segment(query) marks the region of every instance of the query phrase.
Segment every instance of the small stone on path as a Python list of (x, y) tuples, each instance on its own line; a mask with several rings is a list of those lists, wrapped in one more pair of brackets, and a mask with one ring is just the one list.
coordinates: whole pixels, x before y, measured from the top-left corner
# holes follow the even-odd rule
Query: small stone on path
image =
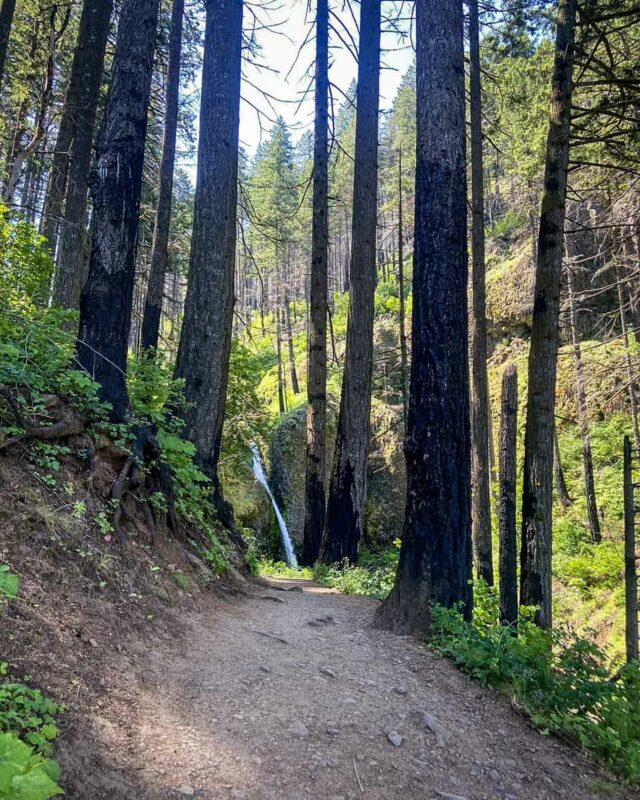
[(309, 731), (305, 724), (301, 720), (297, 720), (288, 728), (288, 732), (296, 736), (301, 737), (306, 737), (309, 735)]
[(404, 738), (396, 732), (393, 731), (389, 733), (388, 732), (387, 737), (390, 743), (396, 747), (400, 747)]

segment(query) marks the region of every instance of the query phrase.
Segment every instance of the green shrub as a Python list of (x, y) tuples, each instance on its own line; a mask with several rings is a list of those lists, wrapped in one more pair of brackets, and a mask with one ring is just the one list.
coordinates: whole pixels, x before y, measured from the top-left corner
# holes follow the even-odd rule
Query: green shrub
[(542, 630), (534, 624), (532, 610), (523, 609), (516, 632), (498, 624), (498, 604), (495, 592), (479, 582), (476, 588), (476, 606), (473, 623), (466, 622), (457, 610), (434, 607), (430, 645), (437, 652), (450, 658), (473, 677), (510, 695), (515, 703), (527, 713), (535, 725), (545, 732), (552, 731), (569, 737), (581, 746), (590, 749), (629, 780), (640, 780), (640, 665), (627, 665), (612, 681), (607, 665), (607, 655), (593, 642), (577, 635), (570, 628), (561, 626), (552, 632)]
[(0, 683), (0, 730), (16, 734), (39, 753), (49, 756), (52, 750), (52, 743), (58, 735), (58, 729), (56, 723), (56, 716), (64, 709), (52, 701), (44, 697), (41, 692), (22, 683), (12, 682)]
[(17, 595), (19, 586), (19, 580), (17, 576), (11, 572), (8, 566), (0, 563), (0, 599), (12, 600)]
[(46, 759), (34, 752), (32, 748), (20, 740), (12, 733), (0, 734), (0, 797), (9, 800), (46, 800), (64, 792), (58, 784), (60, 770), (56, 762)]

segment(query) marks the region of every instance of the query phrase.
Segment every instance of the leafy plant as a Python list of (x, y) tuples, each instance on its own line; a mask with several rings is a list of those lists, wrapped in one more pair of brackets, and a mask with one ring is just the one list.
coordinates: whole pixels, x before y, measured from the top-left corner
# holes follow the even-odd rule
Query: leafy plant
[(64, 709), (52, 701), (44, 697), (40, 691), (32, 688), (23, 683), (11, 682), (0, 683), (0, 730), (16, 734), (38, 752), (48, 756), (52, 751), (52, 743), (58, 735), (58, 729), (56, 723), (56, 716)]
[(474, 678), (507, 693), (530, 716), (533, 723), (543, 731), (552, 731), (569, 737), (580, 745), (593, 751), (631, 781), (640, 779), (640, 665), (627, 665), (612, 680), (607, 665), (606, 654), (593, 642), (576, 634), (570, 628), (561, 626), (552, 632), (542, 630), (533, 623), (533, 609), (522, 610), (516, 631), (498, 624), (498, 605), (495, 591), (478, 581), (473, 622), (466, 622), (457, 610), (435, 606), (432, 610), (431, 648), (451, 659)]
[(21, 741), (18, 737), (11, 733), (0, 734), (0, 797), (9, 800), (46, 800), (64, 792), (58, 784), (60, 771), (56, 762), (45, 758), (34, 752), (33, 748)]
[(19, 582), (18, 576), (11, 572), (8, 566), (0, 563), (0, 598), (4, 598), (7, 600), (11, 600), (18, 594)]

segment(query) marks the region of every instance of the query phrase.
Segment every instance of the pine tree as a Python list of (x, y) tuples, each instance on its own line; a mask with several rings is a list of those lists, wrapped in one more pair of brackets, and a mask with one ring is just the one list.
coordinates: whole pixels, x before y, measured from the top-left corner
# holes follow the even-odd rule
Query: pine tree
[(376, 624), (405, 634), (428, 630), (432, 602), (449, 607), (461, 602), (468, 618), (472, 609), (469, 393), (468, 378), (465, 115), (464, 39), (462, 1), (416, 0), (417, 152), (411, 384), (407, 435), (405, 443), (407, 470), (407, 507), (400, 559), (392, 592), (379, 611)]
[(105, 119), (98, 144), (95, 168), (92, 177), (93, 231), (88, 280), (81, 294), (77, 355), (79, 363), (100, 385), (100, 398), (111, 405), (111, 416), (114, 421), (125, 420), (129, 405), (126, 385), (127, 351), (135, 273), (135, 253), (147, 117), (160, 0), (123, 0)]
[(374, 307), (376, 272), (377, 173), (380, 55), (380, 0), (363, 0), (361, 6), (353, 196), (352, 246), (351, 253), (349, 308), (345, 362), (336, 442), (329, 491), (326, 521), (321, 551), (321, 561), (329, 564), (343, 560), (356, 561), (364, 526), (364, 513), (370, 418)]
[(184, 0), (173, 0), (167, 76), (165, 111), (165, 123), (160, 176), (160, 182), (151, 255), (150, 271), (142, 327), (142, 349), (156, 348), (158, 343), (165, 277), (168, 259), (168, 249), (170, 228), (179, 105), (180, 67), (184, 10)]
[(213, 481), (218, 495), (220, 491), (217, 469), (222, 434), (232, 332), (237, 208), (239, 124), (243, 0), (207, 0), (196, 192), (187, 296), (175, 372), (176, 377), (184, 380), (187, 403), (185, 435), (196, 445), (196, 457), (201, 468)]
[(312, 247), (310, 289), (310, 326), (308, 350), (307, 406), (307, 439), (305, 497), (304, 563), (311, 565), (318, 559), (325, 519), (326, 423), (327, 345), (328, 259), (328, 127), (329, 12), (328, 0), (317, 0), (316, 31), (315, 116), (314, 139)]
[(537, 607), (536, 623), (548, 629), (552, 626), (551, 595), (553, 452), (555, 397), (559, 332), (560, 299), (570, 133), (571, 125), (572, 79), (576, 17), (576, 0), (559, 0), (555, 62), (552, 86), (550, 127), (548, 137), (543, 198), (538, 241), (533, 316), (528, 371), (528, 389), (522, 509), (521, 585), (520, 602), (524, 605)]

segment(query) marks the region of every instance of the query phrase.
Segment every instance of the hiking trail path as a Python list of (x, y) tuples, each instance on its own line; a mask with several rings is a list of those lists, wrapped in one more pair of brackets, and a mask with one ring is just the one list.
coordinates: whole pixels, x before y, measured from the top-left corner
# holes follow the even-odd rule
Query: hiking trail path
[(154, 644), (125, 640), (122, 653), (114, 653), (105, 677), (105, 689), (81, 731), (73, 728), (62, 738), (58, 754), (68, 784), (68, 800), (178, 800), (189, 797), (205, 800), (545, 800), (635, 796), (608, 785), (596, 767), (556, 738), (539, 735), (511, 706), (508, 699), (471, 681), (447, 660), (437, 657), (416, 640), (372, 629), (376, 600), (341, 595), (310, 582), (270, 579), (267, 585), (250, 584), (248, 596), (212, 599), (206, 608), (182, 617), (179, 636), (163, 635)]

